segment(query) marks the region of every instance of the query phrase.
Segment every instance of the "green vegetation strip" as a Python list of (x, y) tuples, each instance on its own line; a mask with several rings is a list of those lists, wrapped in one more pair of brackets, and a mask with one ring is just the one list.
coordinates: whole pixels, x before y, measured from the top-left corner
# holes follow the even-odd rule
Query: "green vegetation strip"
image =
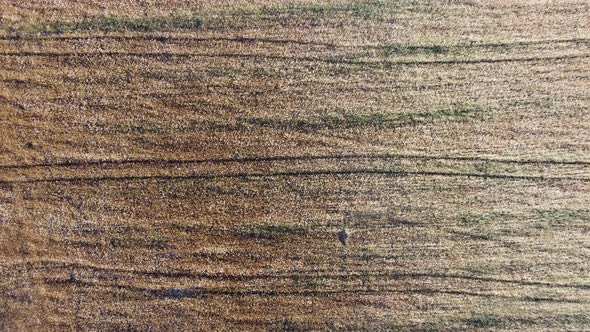
[(190, 30), (197, 30), (203, 28), (204, 19), (208, 22), (207, 28), (226, 28), (230, 26), (238, 27), (244, 24), (243, 20), (266, 21), (283, 21), (287, 18), (311, 18), (348, 17), (352, 19), (369, 20), (378, 20), (389, 16), (406, 12), (428, 12), (432, 10), (432, 5), (413, 0), (390, 1), (380, 0), (353, 0), (339, 3), (310, 3), (304, 4), (292, 3), (252, 6), (234, 6), (229, 9), (217, 10), (213, 9), (205, 10), (200, 10), (199, 15), (174, 15), (150, 17), (136, 17), (102, 16), (92, 17), (77, 21), (59, 21), (39, 23), (30, 23), (12, 27), (0, 26), (0, 30), (4, 30), (13, 35), (22, 37), (96, 31), (109, 32), (160, 32)]
[(172, 31), (197, 30), (201, 28), (203, 23), (202, 19), (196, 16), (172, 16), (146, 17), (133, 18), (131, 17), (117, 17), (113, 16), (97, 17), (88, 18), (80, 21), (61, 21), (39, 24), (24, 25), (8, 29), (13, 34), (22, 36), (39, 35), (49, 35), (82, 32), (100, 31), (103, 32), (159, 32)]
[(379, 15), (382, 15), (384, 10), (390, 7), (385, 1), (353, 1), (346, 3), (321, 3), (301, 4), (291, 3), (280, 5), (264, 5), (250, 9), (239, 9), (229, 14), (240, 16), (251, 16), (255, 17), (274, 16), (302, 16), (325, 17), (340, 14), (363, 18), (373, 18)]
[(450, 48), (448, 46), (436, 45), (430, 45), (426, 46), (395, 44), (390, 44), (382, 47), (383, 53), (386, 55), (406, 55), (425, 54), (429, 55), (444, 54), (448, 53)]
[(430, 112), (410, 113), (354, 113), (350, 112), (340, 113), (334, 113), (309, 118), (289, 119), (255, 118), (246, 120), (247, 123), (253, 126), (266, 128), (292, 130), (301, 130), (306, 131), (311, 130), (332, 129), (371, 128), (395, 128), (410, 125), (428, 123), (439, 121), (462, 121), (474, 118), (478, 112), (480, 108), (463, 105), (456, 105), (450, 108), (438, 110)]

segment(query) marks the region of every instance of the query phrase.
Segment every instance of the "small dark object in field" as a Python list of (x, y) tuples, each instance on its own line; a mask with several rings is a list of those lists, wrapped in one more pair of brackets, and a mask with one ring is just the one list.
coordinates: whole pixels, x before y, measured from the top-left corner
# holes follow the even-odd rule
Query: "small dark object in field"
[(156, 291), (155, 294), (162, 297), (178, 299), (183, 298), (191, 298), (197, 296), (197, 291), (193, 289), (171, 288), (167, 288), (169, 289), (164, 289)]
[(344, 245), (346, 245), (346, 241), (348, 237), (348, 235), (345, 229), (343, 227), (338, 233), (338, 237), (340, 242)]

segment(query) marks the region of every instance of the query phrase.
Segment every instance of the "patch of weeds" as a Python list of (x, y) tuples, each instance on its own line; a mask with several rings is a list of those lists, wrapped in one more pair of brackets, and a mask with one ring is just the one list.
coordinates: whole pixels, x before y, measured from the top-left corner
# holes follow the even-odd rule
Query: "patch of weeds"
[(544, 319), (521, 318), (517, 317), (501, 317), (491, 314), (484, 313), (480, 314), (475, 314), (471, 317), (463, 321), (468, 325), (477, 328), (506, 328), (516, 326), (527, 326), (543, 324), (544, 325), (552, 325), (548, 320)]
[(582, 209), (551, 209), (549, 210), (537, 210), (536, 212), (541, 219), (549, 222), (555, 224), (568, 224), (580, 222), (590, 222), (590, 210)]
[(348, 0), (350, 1), (334, 3), (333, 2), (301, 3), (288, 2), (282, 4), (264, 5), (254, 7), (238, 8), (228, 11), (211, 11), (204, 14), (211, 19), (206, 20), (220, 29), (229, 25), (237, 27), (236, 22), (245, 20), (257, 20), (272, 21), (276, 23), (283, 24), (289, 23), (294, 24), (300, 20), (316, 20), (327, 19), (337, 17), (348, 17), (363, 20), (379, 21), (391, 16), (402, 13), (425, 12), (433, 12), (433, 5), (415, 0), (401, 0), (397, 1), (377, 0)]
[(172, 244), (169, 244), (168, 240), (160, 237), (158, 236), (151, 236), (153, 237), (148, 237), (145, 241), (145, 246), (149, 248), (156, 249), (176, 249), (176, 246)]
[(462, 215), (464, 216), (460, 216), (459, 219), (460, 223), (465, 224), (476, 224), (480, 222), (480, 219), (476, 217), (478, 216), (472, 215)]
[(426, 113), (407, 114), (402, 117), (403, 120), (413, 122), (427, 122), (443, 120), (452, 121), (465, 120), (474, 117), (475, 113), (479, 112), (479, 108), (475, 106), (471, 106), (464, 104), (456, 104), (448, 108)]
[(271, 330), (272, 331), (284, 331), (288, 332), (303, 331), (308, 329), (303, 328), (301, 325), (294, 321), (290, 319), (284, 319), (284, 320), (276, 322)]
[(590, 324), (590, 314), (586, 312), (587, 313), (579, 313), (560, 315), (552, 318), (550, 322), (547, 323), (549, 324), (553, 323), (558, 324), (581, 324), (584, 326), (589, 326)]
[(476, 314), (469, 318), (464, 321), (467, 325), (480, 328), (504, 327), (507, 323), (500, 318), (494, 315), (488, 314)]
[(128, 248), (132, 246), (132, 244), (122, 238), (112, 238), (110, 241), (110, 245), (115, 248)]
[(442, 121), (462, 121), (474, 118), (480, 109), (472, 106), (457, 104), (447, 109), (443, 109), (430, 112), (412, 113), (355, 113), (349, 112), (333, 113), (329, 113), (322, 116), (318, 116), (305, 118), (291, 119), (256, 118), (244, 120), (247, 124), (258, 127), (286, 130), (309, 131), (325, 129), (377, 128), (382, 129), (396, 128), (409, 125), (414, 125)]
[(463, 268), (463, 270), (470, 274), (477, 275), (487, 275), (493, 272), (493, 268), (489, 267), (489, 266), (469, 264)]
[(292, 278), (293, 284), (294, 286), (299, 289), (312, 290), (316, 290), (320, 285), (317, 280), (311, 277), (304, 276), (300, 275), (296, 275)]
[(158, 297), (178, 299), (185, 298), (193, 298), (199, 296), (199, 290), (191, 288), (190, 289), (178, 288), (168, 288), (164, 289), (154, 290), (151, 292)]
[(449, 47), (444, 46), (440, 45), (422, 46), (411, 45), (391, 44), (393, 45), (386, 45), (382, 47), (382, 51), (383, 51), (385, 55), (432, 55), (445, 54), (449, 52)]
[(39, 24), (25, 25), (9, 29), (12, 33), (23, 36), (43, 34), (41, 35), (46, 35), (93, 31), (110, 32), (156, 32), (186, 30), (197, 30), (201, 28), (203, 22), (198, 16), (176, 16), (142, 17), (137, 18), (127, 17), (105, 16), (88, 18), (80, 21), (58, 21)]
[[(357, 54), (353, 55), (341, 56), (343, 55), (329, 57), (323, 60), (326, 63), (332, 65), (343, 65), (341, 64), (347, 65), (362, 66), (367, 64), (362, 58), (370, 55), (366, 54)], [(339, 70), (343, 73), (342, 68), (339, 68), (339, 66), (334, 66), (329, 69)]]
[(114, 248), (139, 248), (162, 249), (160, 250), (169, 249), (174, 249), (177, 247), (175, 245), (169, 244), (167, 239), (158, 234), (154, 234), (152, 235), (148, 235), (144, 237), (130, 236), (119, 236), (111, 238), (109, 244)]
[(284, 236), (296, 234), (303, 234), (305, 231), (304, 227), (300, 225), (284, 224), (270, 224), (266, 225), (249, 225), (242, 227), (238, 230), (238, 236), (242, 238), (249, 239), (265, 240), (269, 240)]
[(462, 45), (461, 47), (465, 48), (472, 47), (477, 47), (479, 48), (495, 50), (497, 52), (506, 52), (514, 49), (518, 47), (523, 48), (528, 46), (526, 44), (518, 43), (519, 42), (512, 43), (508, 42), (488, 43), (480, 44), (472, 42), (471, 44), (467, 45)]
[(256, 17), (273, 16), (312, 16), (318, 18), (333, 16), (339, 14), (348, 15), (361, 18), (373, 18), (382, 14), (387, 5), (385, 1), (380, 0), (372, 1), (356, 1), (345, 3), (318, 3), (302, 4), (290, 3), (282, 5), (265, 5), (251, 9), (243, 9), (236, 11), (235, 15), (244, 16), (252, 16)]
[(484, 234), (480, 232), (478, 233), (471, 232), (455, 231), (451, 231), (451, 233), (458, 235), (462, 237), (480, 241), (490, 241), (495, 240), (493, 236), (489, 234)]
[(481, 174), (493, 174), (495, 173), (504, 174), (515, 173), (520, 169), (515, 165), (505, 164), (501, 163), (485, 161), (481, 161), (472, 165), (474, 170)]

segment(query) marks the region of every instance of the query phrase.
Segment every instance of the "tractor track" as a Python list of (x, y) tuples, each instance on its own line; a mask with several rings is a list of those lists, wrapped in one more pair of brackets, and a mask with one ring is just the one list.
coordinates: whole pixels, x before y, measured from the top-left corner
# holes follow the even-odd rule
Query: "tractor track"
[[(347, 155), (253, 157), (209, 159), (136, 159), (104, 160), (74, 160), (50, 163), (11, 165), (0, 165), (5, 177), (0, 180), (0, 184), (55, 183), (89, 183), (160, 180), (184, 180), (188, 179), (203, 180), (230, 178), (240, 179), (278, 177), (343, 176), (376, 176), (401, 177), (405, 176), (442, 177), (455, 177), (507, 180), (542, 181), (569, 181), (590, 182), (590, 177), (586, 177), (583, 168), (590, 166), (590, 162), (583, 161), (508, 159), (390, 154), (351, 154)], [(534, 169), (535, 173), (523, 169), (520, 173), (484, 172), (466, 167), (484, 166), (489, 164), (508, 165), (519, 165), (540, 168)], [(572, 167), (581, 167), (580, 171), (571, 175)], [(404, 160), (417, 162), (422, 164), (402, 164)], [(556, 168), (547, 173), (549, 166)], [(74, 177), (72, 171), (78, 172)], [(569, 167), (562, 170), (558, 167)]]
[(49, 36), (29, 38), (30, 37), (8, 36), (1, 36), (0, 40), (11, 41), (52, 41), (89, 40), (111, 40), (134, 41), (147, 41), (170, 42), (230, 42), (244, 44), (262, 43), (273, 44), (292, 44), (299, 45), (320, 46), (332, 48), (345, 47), (347, 45), (340, 45), (332, 43), (326, 43), (300, 40), (290, 39), (280, 39), (249, 37), (238, 37), (234, 38), (226, 37), (208, 37), (186, 36), (141, 35), (134, 35), (130, 36), (122, 35), (90, 35), (86, 36)]
[(114, 267), (100, 266), (78, 262), (46, 261), (29, 262), (19, 262), (15, 265), (27, 264), (31, 269), (40, 270), (51, 270), (76, 269), (98, 271), (106, 273), (117, 273), (130, 274), (138, 277), (176, 279), (200, 279), (239, 282), (257, 280), (309, 279), (347, 280), (367, 277), (385, 280), (428, 279), (449, 279), (493, 283), (512, 284), (521, 286), (555, 288), (570, 288), (582, 290), (590, 290), (590, 284), (568, 284), (534, 280), (520, 280), (492, 277), (487, 277), (446, 273), (411, 273), (391, 271), (363, 273), (362, 271), (358, 272), (337, 273), (333, 272), (329, 273), (324, 272), (316, 273), (265, 273), (247, 274), (213, 273), (196, 272), (184, 270), (180, 271), (157, 271), (139, 270), (121, 267)]
[(123, 159), (115, 160), (111, 159), (97, 160), (74, 160), (49, 163), (26, 164), (14, 165), (0, 165), (0, 169), (25, 169), (41, 167), (75, 167), (96, 166), (119, 165), (140, 165), (144, 164), (159, 165), (179, 165), (202, 164), (251, 163), (262, 162), (285, 161), (340, 160), (373, 159), (382, 159), (387, 160), (394, 159), (414, 159), (432, 161), (438, 160), (459, 161), (489, 162), (507, 164), (536, 164), (559, 165), (578, 165), (590, 166), (590, 161), (577, 161), (544, 159), (506, 159), (474, 157), (433, 156), (402, 154), (349, 154), (345, 155), (303, 156), (281, 156), (259, 157), (230, 158), (210, 159), (167, 159), (163, 158), (151, 159)]
[[(141, 35), (64, 35), (36, 36), (26, 37), (10, 35), (0, 36), (0, 40), (5, 41), (73, 41), (96, 40), (148, 41), (167, 42), (229, 42), (243, 44), (265, 43), (272, 44), (288, 44), (312, 46), (321, 46), (331, 48), (359, 48), (378, 49), (384, 47), (381, 45), (351, 45), (290, 39), (282, 39), (251, 37), (204, 37), (185, 35), (155, 35), (143, 34)], [(447, 48), (479, 48), (547, 45), (566, 43), (584, 44), (590, 42), (590, 38), (583, 38), (568, 38), (540, 40), (495, 42), (482, 42), (476, 43), (448, 45)], [(428, 45), (405, 45), (412, 47), (428, 47)]]
[(520, 175), (491, 174), (469, 173), (441, 172), (415, 171), (394, 171), (374, 169), (356, 169), (352, 170), (327, 170), (284, 172), (265, 172), (214, 174), (167, 175), (143, 175), (121, 176), (99, 176), (77, 177), (58, 177), (52, 178), (30, 179), (2, 180), (0, 184), (23, 184), (46, 183), (94, 183), (122, 181), (124, 182), (133, 181), (162, 180), (187, 180), (191, 179), (200, 180), (206, 180), (230, 178), (241, 179), (275, 177), (298, 177), (321, 176), (371, 175), (400, 177), (405, 176), (427, 176), (456, 177), (511, 180), (544, 181), (567, 181), (590, 182), (590, 178), (572, 177), (567, 176), (561, 177), (534, 176)]
[(113, 288), (119, 290), (123, 290), (142, 293), (147, 296), (165, 298), (196, 298), (212, 296), (223, 296), (238, 297), (249, 296), (262, 297), (285, 296), (310, 296), (319, 297), (349, 295), (376, 295), (391, 294), (432, 295), (448, 295), (493, 298), (500, 298), (519, 301), (548, 302), (575, 303), (590, 303), (589, 301), (573, 299), (563, 299), (548, 297), (541, 297), (515, 296), (472, 291), (466, 291), (446, 290), (429, 288), (399, 289), (390, 287), (384, 288), (381, 285), (374, 287), (362, 289), (334, 289), (312, 290), (305, 289), (299, 290), (246, 289), (204, 288), (152, 288), (148, 287), (119, 284), (112, 283), (108, 284), (78, 280), (73, 281), (66, 279), (47, 279), (43, 282), (47, 284), (68, 286), (75, 285), (80, 287), (97, 288), (95, 287)]
[[(432, 3), (360, 1), (282, 3), (278, 1), (187, 4), (177, 16), (173, 6), (151, 2), (98, 3), (86, 0), (75, 6), (43, 2), (17, 5), (8, 1), (0, 18), (0, 112), (5, 133), (0, 141), (0, 294), (0, 330), (211, 330), (364, 330), (583, 329), (589, 325), (590, 279), (582, 273), (589, 270), (590, 172), (586, 115), (590, 35), (584, 29), (590, 8), (579, 4), (492, 4), (473, 1)], [(203, 13), (203, 29), (198, 30), (189, 12)]]
[(254, 54), (222, 53), (218, 54), (194, 53), (166, 52), (127, 52), (115, 51), (93, 52), (44, 52), (23, 51), (19, 52), (1, 52), (0, 56), (11, 57), (53, 57), (58, 58), (81, 57), (128, 57), (151, 58), (211, 58), (248, 59), (259, 59), (275, 61), (295, 61), (314, 62), (330, 64), (339, 64), (374, 67), (425, 65), (451, 65), (474, 64), (525, 62), (554, 61), (590, 58), (590, 54), (561, 55), (557, 56), (535, 57), (502, 58), (492, 59), (460, 59), (438, 60), (383, 61), (373, 61), (353, 60), (344, 58), (340, 59), (321, 58), (313, 57), (301, 57), (272, 55)]

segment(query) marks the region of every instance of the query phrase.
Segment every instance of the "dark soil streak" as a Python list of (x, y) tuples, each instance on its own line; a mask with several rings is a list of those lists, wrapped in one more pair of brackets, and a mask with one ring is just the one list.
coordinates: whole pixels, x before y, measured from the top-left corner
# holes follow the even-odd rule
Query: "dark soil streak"
[(357, 65), (373, 67), (387, 67), (411, 65), (441, 65), (474, 64), (521, 62), (552, 61), (575, 59), (585, 58), (589, 58), (590, 54), (565, 55), (557, 56), (489, 59), (466, 59), (411, 61), (366, 61), (346, 59), (330, 59), (311, 57), (278, 56), (258, 54), (236, 54), (232, 53), (220, 54), (189, 53), (171, 52), (119, 52), (115, 51), (111, 52), (38, 52), (25, 51), (21, 52), (6, 52), (0, 53), (0, 56), (45, 57), (88, 57), (92, 56), (97, 57), (103, 56), (116, 57), (166, 58), (191, 58), (195, 57), (208, 58), (262, 59), (269, 60), (294, 61), (319, 62), (330, 64), (338, 64)]
[(371, 169), (358, 169), (356, 170), (326, 171), (321, 170), (315, 171), (252, 173), (207, 174), (181, 175), (156, 175), (118, 176), (103, 176), (50, 178), (42, 179), (12, 180), (6, 180), (0, 181), (0, 184), (49, 183), (98, 183), (108, 181), (130, 181), (163, 180), (202, 179), (201, 180), (231, 178), (245, 179), (252, 178), (279, 177), (333, 176), (364, 175), (371, 175), (392, 176), (396, 177), (403, 176), (432, 176), (455, 177), (469, 177), (489, 179), (523, 180), (532, 181), (558, 181), (567, 180), (585, 182), (590, 182), (590, 178), (568, 177), (554, 177), (536, 176), (493, 174), (467, 173), (441, 172), (425, 172), (394, 171)]
[(0, 169), (27, 169), (41, 167), (80, 167), (93, 166), (146, 164), (147, 165), (161, 165), (170, 166), (197, 164), (249, 163), (281, 161), (303, 161), (326, 160), (348, 160), (367, 159), (376, 160), (380, 159), (384, 160), (407, 159), (432, 160), (467, 161), (489, 162), (509, 164), (537, 164), (560, 165), (590, 165), (590, 161), (575, 161), (561, 160), (507, 159), (488, 158), (474, 157), (433, 156), (423, 155), (385, 154), (345, 154), (343, 155), (305, 156), (279, 156), (209, 159), (143, 159), (101, 160), (74, 160), (49, 163), (51, 162), (33, 164), (11, 165), (0, 165)]

